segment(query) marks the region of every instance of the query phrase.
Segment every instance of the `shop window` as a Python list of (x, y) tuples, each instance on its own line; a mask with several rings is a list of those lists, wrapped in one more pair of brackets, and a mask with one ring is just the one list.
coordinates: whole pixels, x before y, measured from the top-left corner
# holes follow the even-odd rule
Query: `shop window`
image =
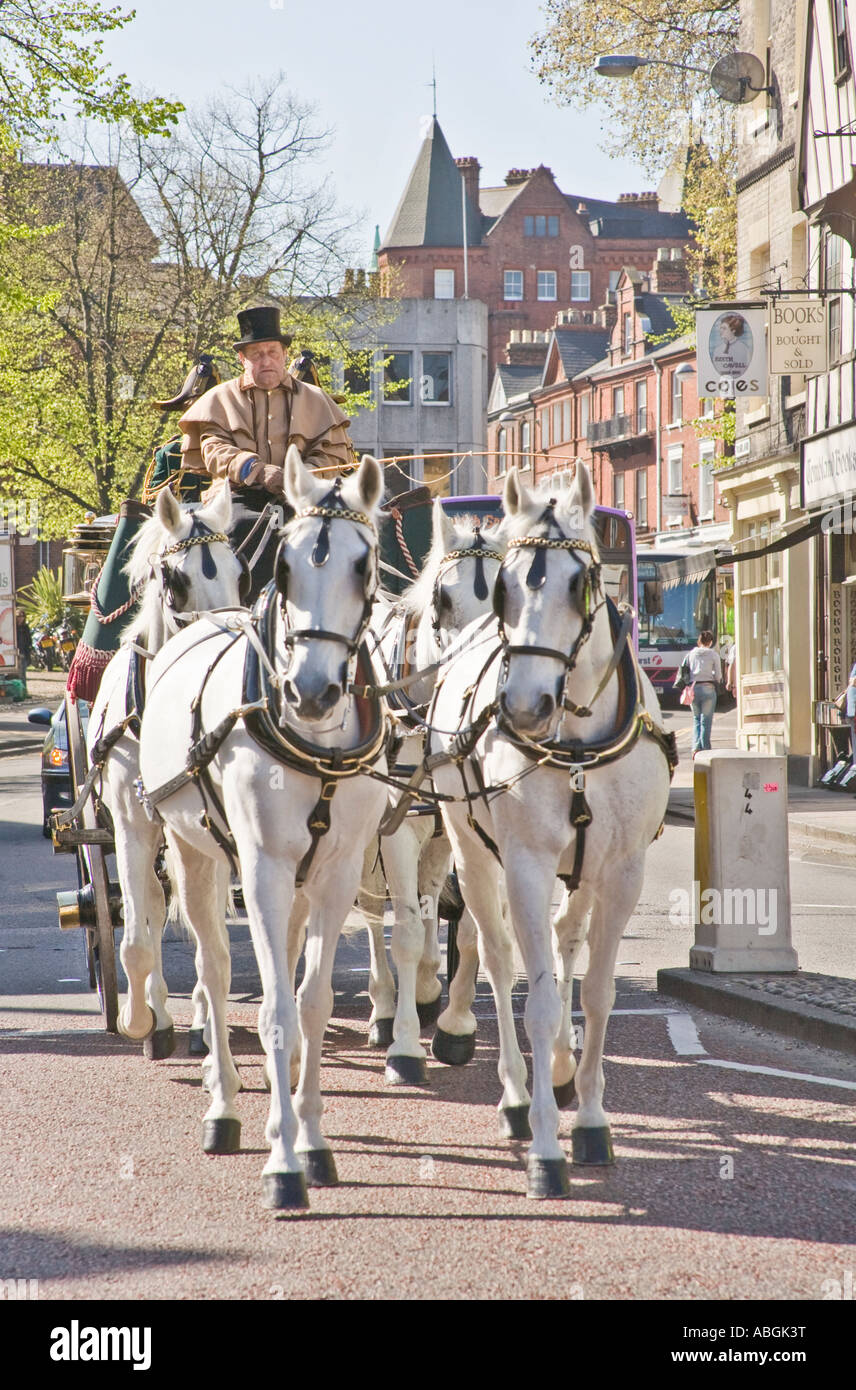
[[(773, 552), (742, 563), (741, 617), (743, 670), (745, 674), (782, 670), (782, 588), (780, 555)], [(773, 537), (773, 518), (766, 518), (744, 524), (740, 538), (742, 550), (759, 548), (768, 544)]]

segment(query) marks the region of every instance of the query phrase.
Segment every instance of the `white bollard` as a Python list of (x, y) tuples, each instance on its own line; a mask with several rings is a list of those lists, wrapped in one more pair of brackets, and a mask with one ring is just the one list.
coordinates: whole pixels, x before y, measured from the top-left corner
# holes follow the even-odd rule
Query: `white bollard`
[(734, 750), (700, 751), (694, 761), (695, 841), (695, 878), (693, 894), (694, 947), (690, 951), (689, 968), (714, 972), (791, 972), (799, 969), (797, 954), (791, 945), (786, 758)]

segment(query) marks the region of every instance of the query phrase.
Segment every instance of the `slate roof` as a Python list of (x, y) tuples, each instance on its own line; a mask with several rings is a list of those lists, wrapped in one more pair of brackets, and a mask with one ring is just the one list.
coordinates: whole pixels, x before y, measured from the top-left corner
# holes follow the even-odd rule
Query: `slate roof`
[[(424, 140), (383, 244), (384, 248), (397, 247), (434, 246), (463, 246), (462, 177), (435, 116)], [(481, 243), (481, 217), (467, 197), (467, 238), (470, 245)]]
[(587, 369), (602, 357), (608, 346), (610, 334), (607, 330), (597, 331), (581, 331), (570, 328), (555, 328), (554, 335), (561, 362), (568, 380)]
[(586, 205), (587, 212), (582, 214), (594, 235), (613, 238), (644, 239), (686, 237), (689, 233), (691, 223), (684, 212), (661, 212), (654, 203), (640, 203), (631, 201), (611, 202), (578, 195), (564, 194), (565, 199), (571, 209), (576, 212), (581, 203)]
[(524, 364), (499, 364), (496, 369), (507, 400), (520, 395), (526, 395), (540, 387), (543, 373), (543, 366)]

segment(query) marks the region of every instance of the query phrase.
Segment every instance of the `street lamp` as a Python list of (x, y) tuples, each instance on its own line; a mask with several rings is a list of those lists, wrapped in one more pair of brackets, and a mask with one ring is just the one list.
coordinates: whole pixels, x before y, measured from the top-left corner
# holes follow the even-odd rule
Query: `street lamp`
[(669, 60), (647, 58), (636, 55), (601, 55), (596, 62), (593, 72), (602, 77), (630, 77), (638, 68), (650, 65), (668, 66), (679, 70), (708, 76), (713, 89), (722, 99), (737, 104), (752, 102), (760, 93), (773, 94), (773, 88), (765, 83), (766, 72), (763, 63), (752, 53), (734, 52), (719, 59), (710, 70)]
[(687, 361), (678, 366), (673, 373), (674, 377), (683, 380), (688, 378), (696, 374), (696, 369), (691, 363)]

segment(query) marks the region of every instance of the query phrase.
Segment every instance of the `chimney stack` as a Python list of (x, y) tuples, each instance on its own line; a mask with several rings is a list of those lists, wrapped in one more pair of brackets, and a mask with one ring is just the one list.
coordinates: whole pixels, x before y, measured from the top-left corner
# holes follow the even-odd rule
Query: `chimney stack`
[(690, 289), (690, 280), (682, 248), (662, 248), (657, 249), (657, 254), (649, 276), (651, 292), (658, 294), (687, 294)]
[(477, 158), (470, 156), (455, 159), (456, 165), (463, 177), (466, 193), (474, 212), (479, 212), (479, 189), (480, 165)]

